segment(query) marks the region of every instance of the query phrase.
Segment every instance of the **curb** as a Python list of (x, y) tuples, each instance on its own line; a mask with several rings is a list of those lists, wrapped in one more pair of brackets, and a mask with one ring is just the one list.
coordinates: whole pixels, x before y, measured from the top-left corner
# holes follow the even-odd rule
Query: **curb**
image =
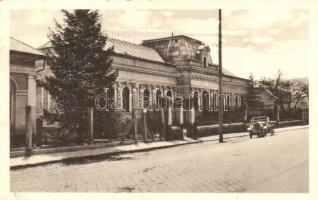
[[(277, 130), (274, 132), (278, 132), (291, 131), (300, 129), (304, 129), (309, 128), (309, 125), (304, 125), (304, 126), (290, 127), (283, 127), (278, 129), (286, 129), (284, 130)], [(287, 129), (288, 128), (290, 129)]]
[[(64, 147), (53, 148), (43, 149), (35, 149), (32, 151), (32, 155), (37, 155), (54, 153), (65, 152), (71, 152), (83, 150), (91, 150), (101, 148), (110, 147), (119, 146), (120, 141), (114, 141), (114, 142), (107, 144), (103, 144), (85, 145), (80, 145)], [(10, 158), (12, 158), (23, 157), (25, 153), (25, 150), (18, 150), (20, 151), (16, 151), (10, 152)], [(135, 141), (126, 141), (121, 145), (130, 145), (135, 143)]]
[(192, 142), (187, 142), (179, 144), (175, 144), (163, 146), (152, 147), (140, 149), (130, 150), (121, 150), (113, 152), (102, 153), (93, 155), (80, 156), (76, 156), (67, 158), (60, 159), (48, 161), (38, 163), (26, 164), (20, 165), (10, 166), (10, 170), (14, 170), (26, 168), (30, 167), (41, 166), (48, 165), (46, 164), (61, 163), (65, 162), (68, 163), (72, 163), (72, 161), (76, 161), (76, 162), (90, 158), (91, 159), (102, 159), (116, 155), (131, 153), (143, 152), (160, 149), (185, 145), (192, 144), (200, 143), (206, 141), (190, 141)]
[[(82, 155), (72, 157), (53, 160), (36, 163), (24, 164), (12, 166), (10, 166), (10, 170), (16, 170), (30, 167), (41, 166), (48, 165), (46, 164), (60, 163), (73, 164), (71, 163), (79, 162), (86, 159), (106, 159), (116, 155), (131, 153), (144, 152), (160, 149), (164, 149), (167, 148), (180, 146), (184, 145), (201, 143), (206, 142), (216, 141), (219, 139), (217, 138), (212, 138), (214, 139), (200, 140), (200, 139), (196, 141), (187, 141), (183, 143), (167, 145), (151, 147), (138, 149), (128, 150), (120, 150), (112, 152), (108, 152), (91, 155), (87, 155), (81, 156)], [(224, 139), (227, 139), (241, 137), (245, 137), (249, 135), (243, 132), (241, 133), (236, 133), (241, 135), (235, 135), (227, 137), (224, 137)], [(279, 132), (296, 130), (301, 129), (309, 128), (309, 126), (300, 127), (296, 127), (291, 129), (282, 130), (278, 130), (274, 132)], [(225, 136), (228, 134), (224, 134)]]

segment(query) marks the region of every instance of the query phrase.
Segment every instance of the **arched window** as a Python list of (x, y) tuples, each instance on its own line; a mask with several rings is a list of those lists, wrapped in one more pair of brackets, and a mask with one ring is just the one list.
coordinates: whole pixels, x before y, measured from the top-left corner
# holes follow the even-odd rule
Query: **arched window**
[(168, 106), (172, 105), (172, 93), (169, 89), (167, 92), (168, 102)]
[(211, 102), (210, 106), (213, 111), (215, 108), (215, 95), (213, 92), (210, 96), (210, 102)]
[(122, 105), (123, 111), (124, 111), (128, 112), (129, 110), (129, 106), (130, 100), (129, 102), (130, 98), (130, 92), (128, 88), (126, 87), (125, 87), (122, 92)]
[(168, 96), (171, 100), (172, 98), (172, 93), (169, 89), (167, 92), (167, 98)]
[(209, 94), (205, 89), (202, 93), (202, 104), (203, 110), (208, 110), (209, 106)]
[(156, 105), (158, 108), (159, 104), (159, 100), (161, 96), (161, 92), (159, 88), (156, 92)]
[(194, 108), (197, 112), (199, 108), (199, 98), (198, 100), (199, 97), (198, 92), (194, 92)]
[(225, 102), (225, 109), (223, 110), (228, 110), (230, 105), (230, 96), (228, 95), (226, 95), (225, 100), (224, 104)]
[(145, 89), (143, 95), (143, 108), (148, 108), (149, 107), (150, 99), (150, 91), (147, 89)]
[(204, 56), (203, 61), (204, 68), (205, 67), (207, 67), (207, 60), (206, 56)]

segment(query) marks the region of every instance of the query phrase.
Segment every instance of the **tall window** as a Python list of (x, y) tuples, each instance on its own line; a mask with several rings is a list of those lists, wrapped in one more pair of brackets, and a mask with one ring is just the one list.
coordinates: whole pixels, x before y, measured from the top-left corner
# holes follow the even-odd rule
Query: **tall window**
[(224, 110), (228, 110), (230, 105), (230, 96), (228, 95), (227, 94), (224, 100)]
[(148, 108), (149, 107), (150, 97), (150, 91), (147, 89), (144, 90), (143, 99), (143, 108)]
[(238, 96), (235, 96), (235, 108), (238, 108), (239, 104), (238, 103)]
[(209, 94), (205, 89), (202, 93), (202, 104), (203, 110), (207, 110), (209, 107)]
[(172, 93), (169, 89), (167, 92), (168, 102), (168, 106), (172, 105)]
[(194, 92), (194, 108), (197, 112), (199, 108), (198, 98), (199, 98), (198, 92)]
[(129, 106), (130, 100), (129, 95), (130, 97), (130, 92), (128, 88), (126, 87), (125, 87), (122, 92), (122, 105), (123, 111), (124, 111), (128, 112), (129, 110)]
[(230, 107), (230, 97), (231, 96), (227, 95), (227, 109), (231, 108)]
[(156, 92), (156, 106), (159, 107), (159, 101), (161, 96), (161, 92), (159, 88)]
[(207, 67), (207, 60), (206, 56), (204, 56), (203, 61), (204, 67)]
[(214, 110), (215, 108), (215, 95), (213, 92), (210, 96), (211, 108), (212, 109)]

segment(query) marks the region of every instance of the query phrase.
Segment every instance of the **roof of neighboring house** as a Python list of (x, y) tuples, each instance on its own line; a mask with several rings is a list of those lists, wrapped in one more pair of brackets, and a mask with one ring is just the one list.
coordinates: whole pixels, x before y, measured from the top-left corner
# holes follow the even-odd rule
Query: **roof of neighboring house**
[(256, 84), (256, 87), (264, 89), (265, 92), (269, 94), (269, 96), (273, 97), (274, 99), (278, 99), (278, 97), (271, 92), (266, 86), (262, 84), (258, 84), (257, 86)]
[(31, 54), (43, 56), (45, 56), (45, 54), (44, 54), (40, 51), (32, 47), (31, 46), (24, 43), (12, 37), (10, 37), (10, 51), (14, 51), (26, 53)]
[(107, 49), (111, 47), (114, 47), (114, 52), (119, 54), (128, 55), (135, 57), (149, 60), (159, 62), (165, 63), (165, 61), (163, 59), (156, 50), (145, 46), (128, 42), (112, 38), (108, 38), (105, 49)]
[(223, 74), (228, 76), (239, 77), (225, 68), (222, 68), (222, 70)]

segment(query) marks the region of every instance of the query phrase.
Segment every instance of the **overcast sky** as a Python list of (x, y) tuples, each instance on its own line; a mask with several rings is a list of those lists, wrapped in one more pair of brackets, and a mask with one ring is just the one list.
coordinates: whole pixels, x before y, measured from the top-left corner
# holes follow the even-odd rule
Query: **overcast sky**
[[(223, 66), (240, 77), (248, 78), (249, 74), (253, 73), (256, 78), (276, 76), (278, 69), (282, 71), (285, 78), (308, 77), (307, 57), (308, 35), (308, 14), (307, 10), (285, 10), (281, 9), (277, 10), (270, 9), (268, 10), (223, 10), (223, 30)], [(171, 36), (172, 31), (176, 35), (183, 34), (201, 40), (210, 46), (212, 58), (214, 63), (218, 63), (218, 50), (217, 46), (218, 42), (218, 10), (101, 10), (103, 30), (107, 31), (109, 36), (126, 40), (138, 43), (142, 40)], [(48, 41), (49, 28), (54, 29), (54, 18), (59, 22), (62, 22), (63, 17), (59, 10), (13, 10), (11, 13), (11, 36), (12, 36), (34, 47), (37, 47)]]

